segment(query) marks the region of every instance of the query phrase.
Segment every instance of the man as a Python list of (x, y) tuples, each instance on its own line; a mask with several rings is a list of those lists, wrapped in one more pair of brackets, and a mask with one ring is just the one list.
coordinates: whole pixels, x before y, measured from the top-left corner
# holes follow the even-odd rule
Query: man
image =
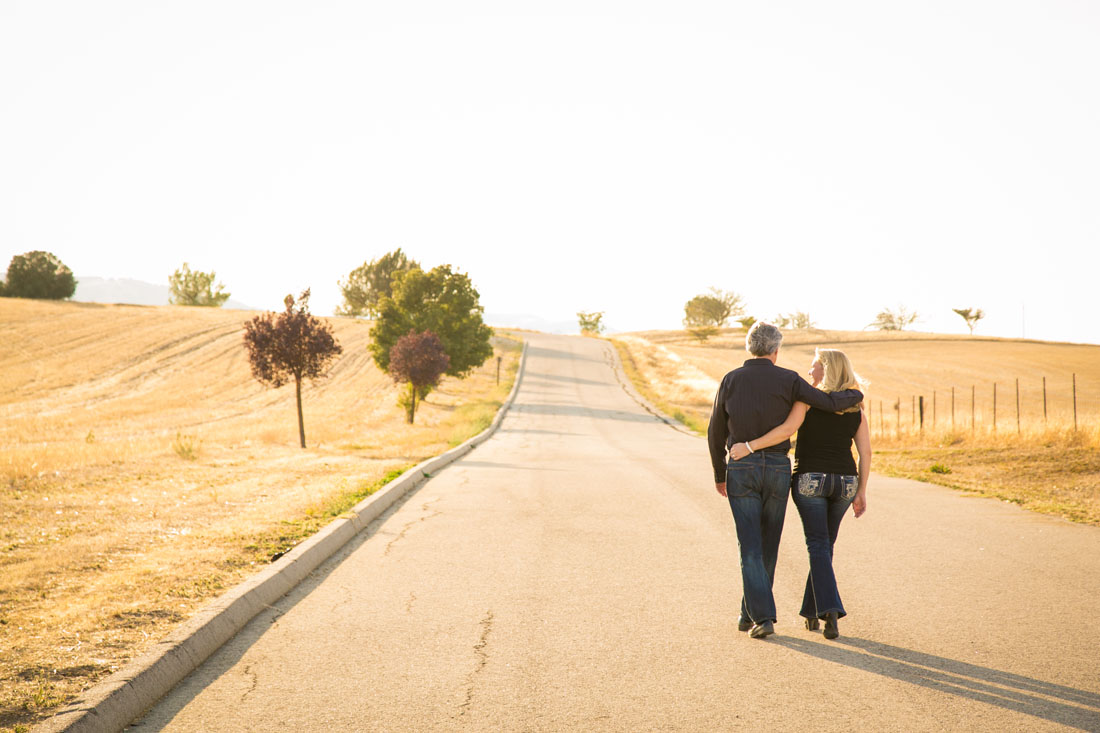
[(816, 389), (794, 371), (775, 366), (783, 335), (775, 325), (757, 321), (746, 335), (746, 350), (753, 356), (724, 377), (717, 393), (708, 430), (708, 441), (717, 492), (729, 501), (733, 513), (740, 551), (743, 592), (738, 628), (757, 639), (773, 634), (776, 615), (772, 586), (789, 491), (791, 467), (787, 453), (790, 447), (789, 440), (754, 452), (738, 461), (727, 464), (728, 452), (734, 443), (746, 442), (764, 434), (784, 421), (796, 400), (833, 413), (859, 403), (864, 396), (857, 389), (829, 394)]

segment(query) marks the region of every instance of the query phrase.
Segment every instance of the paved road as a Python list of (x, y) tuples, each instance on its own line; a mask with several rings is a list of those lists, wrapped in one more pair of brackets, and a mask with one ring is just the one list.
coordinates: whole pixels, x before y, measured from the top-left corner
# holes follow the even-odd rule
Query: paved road
[(493, 439), (428, 482), (222, 648), (134, 727), (138, 730), (198, 731), (621, 730), (1100, 730), (1100, 531), (936, 487), (875, 476), (870, 485), (868, 515), (842, 525), (836, 567), (849, 613), (835, 642), (801, 628), (797, 612), (807, 566), (798, 517), (790, 504), (775, 593), (780, 617), (775, 637), (756, 641), (735, 629), (740, 580), (730, 507), (714, 492), (704, 442), (657, 421), (629, 398), (612, 371), (607, 344), (591, 339), (531, 335), (527, 369), (514, 407)]

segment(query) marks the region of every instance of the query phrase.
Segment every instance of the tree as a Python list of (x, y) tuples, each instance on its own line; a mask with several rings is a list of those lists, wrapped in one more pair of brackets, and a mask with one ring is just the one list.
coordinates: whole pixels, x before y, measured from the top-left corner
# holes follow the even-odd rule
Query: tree
[(439, 337), (429, 330), (421, 333), (411, 332), (399, 338), (390, 351), (389, 372), (397, 383), (408, 383), (408, 389), (399, 402), (406, 410), (406, 423), (413, 424), (418, 397), (436, 386), (448, 368), (450, 360)]
[(773, 321), (773, 323), (781, 328), (808, 329), (814, 328), (816, 324), (807, 312), (795, 311), (797, 312), (777, 315)]
[(725, 326), (730, 318), (741, 314), (744, 309), (742, 297), (736, 293), (710, 288), (711, 293), (696, 296), (685, 304), (684, 326), (699, 340), (705, 341)]
[(972, 334), (976, 323), (984, 317), (984, 312), (980, 309), (964, 308), (966, 309), (951, 309), (956, 313), (962, 317), (968, 326), (971, 336)]
[(602, 321), (605, 312), (583, 312), (577, 312), (578, 322), (582, 334), (587, 335), (598, 335), (603, 332), (604, 327)]
[[(396, 272), (392, 282), (392, 295), (380, 299), (376, 321), (371, 330), (372, 343), (370, 349), (375, 362), (382, 371), (389, 371), (390, 352), (400, 338), (409, 333), (430, 331), (438, 336), (449, 359), (446, 375), (462, 378), (482, 363), (493, 354), (491, 342), (492, 330), (482, 320), (483, 309), (479, 302), (479, 294), (466, 274), (453, 272), (450, 265), (441, 265), (426, 273), (417, 268)], [(421, 399), (428, 393), (421, 390)]]
[(895, 330), (903, 330), (917, 320), (918, 316), (917, 312), (909, 312), (904, 306), (900, 306), (896, 311), (886, 308), (879, 312), (873, 322), (866, 327), (870, 328), (872, 327), (882, 330), (892, 331)]
[(293, 379), (296, 387), (296, 401), (301, 448), (306, 447), (301, 394), (302, 380), (308, 378), (315, 381), (324, 376), (330, 363), (342, 350), (332, 333), (331, 326), (310, 314), (308, 309), (309, 289), (299, 295), (297, 303), (291, 294), (284, 299), (286, 310), (278, 315), (269, 311), (246, 322), (244, 340), (249, 357), (252, 374), (259, 382), (278, 388)]
[(377, 317), (382, 299), (392, 295), (392, 282), (394, 274), (413, 269), (421, 269), (416, 261), (409, 259), (399, 248), (377, 259), (365, 263), (351, 272), (346, 281), (338, 282), (344, 299), (344, 304), (336, 309), (336, 315)]
[(229, 292), (223, 292), (225, 286), (219, 282), (215, 287), (216, 272), (212, 271), (208, 273), (191, 270), (186, 262), (169, 277), (170, 292), (170, 303), (177, 305), (213, 307), (221, 307), (230, 296)]
[(747, 332), (757, 320), (754, 316), (744, 316), (736, 319)]
[(74, 294), (77, 282), (71, 270), (52, 253), (43, 251), (33, 251), (12, 257), (1, 293), (7, 297), (61, 300), (69, 298)]

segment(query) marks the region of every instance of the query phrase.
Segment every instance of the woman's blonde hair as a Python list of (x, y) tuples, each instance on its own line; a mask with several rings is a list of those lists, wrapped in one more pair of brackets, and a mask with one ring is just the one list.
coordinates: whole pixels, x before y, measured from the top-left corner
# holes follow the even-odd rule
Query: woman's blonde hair
[[(865, 392), (869, 383), (855, 372), (847, 355), (840, 350), (817, 348), (815, 352), (815, 361), (821, 362), (823, 369), (823, 375), (820, 390), (827, 392), (833, 392), (851, 389), (859, 389)], [(841, 412), (855, 412), (861, 408), (861, 403)]]

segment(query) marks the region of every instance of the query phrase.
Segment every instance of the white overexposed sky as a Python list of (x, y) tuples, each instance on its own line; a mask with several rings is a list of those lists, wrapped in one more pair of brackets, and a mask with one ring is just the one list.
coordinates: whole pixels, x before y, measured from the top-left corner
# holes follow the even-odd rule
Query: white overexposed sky
[(278, 310), (284, 295), (311, 287), (313, 312), (328, 315), (339, 302), (337, 282), (356, 266), (399, 246), (426, 266), (449, 263), (471, 275), (486, 311), (572, 321), (577, 310), (603, 310), (607, 325), (622, 330), (679, 327), (685, 301), (713, 286), (741, 293), (758, 319), (801, 309), (824, 328), (861, 329), (885, 306), (920, 312), (916, 330), (966, 333), (952, 307), (981, 307), (988, 313), (976, 333), (1100, 343), (1100, 310), (1094, 304), (1100, 245), (1100, 4), (1085, 0), (880, 2), (608, 1), (197, 2), (0, 1), (0, 270), (16, 254), (40, 248), (56, 253), (76, 274), (162, 283), (185, 260), (195, 269), (215, 270), (236, 301)]

